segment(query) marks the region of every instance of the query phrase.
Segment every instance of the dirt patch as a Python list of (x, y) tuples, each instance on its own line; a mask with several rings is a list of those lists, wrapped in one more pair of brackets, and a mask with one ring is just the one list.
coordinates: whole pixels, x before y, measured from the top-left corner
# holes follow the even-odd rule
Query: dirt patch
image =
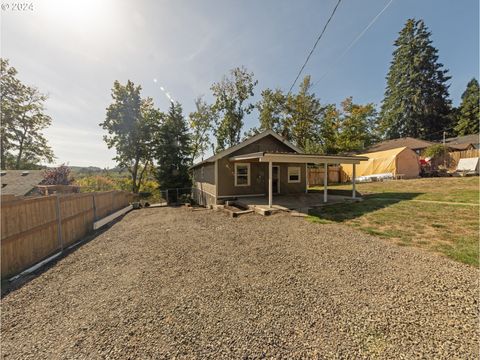
[(2, 301), (2, 357), (15, 359), (92, 358), (327, 358), (478, 358), (478, 272), (475, 268), (411, 248), (399, 247), (351, 228), (336, 224), (319, 225), (282, 213), (267, 218), (252, 214), (230, 219), (226, 213), (211, 211), (191, 211), (180, 208), (159, 208), (130, 212), (124, 219), (17, 290), (8, 294)]

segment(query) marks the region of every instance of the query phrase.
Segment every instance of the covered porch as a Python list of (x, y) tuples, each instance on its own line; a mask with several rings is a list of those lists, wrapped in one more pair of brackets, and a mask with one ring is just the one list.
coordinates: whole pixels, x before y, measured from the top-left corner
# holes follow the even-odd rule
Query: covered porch
[[(352, 190), (350, 199), (357, 199), (355, 184), (355, 171), (356, 165), (363, 161), (367, 161), (369, 158), (357, 156), (335, 156), (294, 153), (280, 153), (258, 152), (230, 157), (229, 161), (234, 163), (239, 162), (256, 162), (268, 164), (268, 187), (267, 196), (260, 196), (244, 197), (241, 202), (248, 206), (261, 206), (267, 209), (284, 208), (289, 209), (308, 208), (331, 202), (345, 201), (346, 197), (337, 195), (329, 195), (328, 190), (328, 166), (332, 165), (351, 164), (353, 169), (352, 180)], [(280, 195), (274, 196), (274, 191), (273, 182), (274, 174), (273, 170), (274, 164), (283, 164), (281, 163), (305, 164), (305, 179), (308, 179), (308, 164), (320, 164), (325, 167), (324, 178), (324, 187), (323, 194), (316, 193), (312, 194), (308, 194), (308, 181), (305, 188), (304, 194)]]

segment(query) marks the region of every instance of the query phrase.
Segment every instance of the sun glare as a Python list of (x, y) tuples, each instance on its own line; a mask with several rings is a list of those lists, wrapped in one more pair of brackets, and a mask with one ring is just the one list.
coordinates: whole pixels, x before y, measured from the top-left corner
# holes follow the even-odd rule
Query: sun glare
[(115, 11), (115, 3), (111, 1), (107, 0), (100, 1), (96, 0), (49, 0), (42, 4), (43, 10), (47, 13), (49, 20), (59, 25), (65, 26), (70, 29), (78, 33), (87, 33), (103, 31), (111, 22), (112, 16)]

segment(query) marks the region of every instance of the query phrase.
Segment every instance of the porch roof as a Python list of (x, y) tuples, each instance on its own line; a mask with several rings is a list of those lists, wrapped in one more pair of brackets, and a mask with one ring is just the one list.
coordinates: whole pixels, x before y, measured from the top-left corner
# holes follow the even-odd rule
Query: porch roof
[(367, 161), (369, 158), (362, 156), (346, 156), (324, 155), (313, 154), (293, 153), (263, 152), (257, 152), (255, 153), (243, 154), (241, 155), (230, 157), (229, 160), (234, 162), (241, 161), (251, 161), (285, 163), (297, 163), (318, 164), (322, 163), (333, 164), (358, 164), (362, 161)]

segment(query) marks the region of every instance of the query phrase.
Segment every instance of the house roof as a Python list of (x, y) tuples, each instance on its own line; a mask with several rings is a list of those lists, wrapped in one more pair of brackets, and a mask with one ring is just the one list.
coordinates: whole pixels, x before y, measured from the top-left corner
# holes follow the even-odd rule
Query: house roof
[(457, 145), (458, 144), (471, 144), (475, 145), (480, 143), (480, 134), (471, 134), (473, 135), (459, 136), (460, 137), (447, 138), (446, 141), (449, 145), (453, 144)]
[(238, 144), (220, 152), (210, 157), (205, 160), (195, 164), (190, 168), (194, 168), (198, 166), (206, 163), (210, 163), (222, 158), (240, 149), (259, 140), (268, 136), (272, 136), (290, 148), (295, 152), (299, 153), (303, 153), (303, 151), (273, 131), (271, 130), (266, 130), (249, 138)]
[(423, 140), (410, 137), (404, 137), (402, 138), (388, 140), (375, 144), (366, 149), (365, 152), (375, 152), (388, 150), (398, 148), (407, 147), (413, 150), (419, 150), (424, 149), (430, 146), (435, 144), (435, 143)]
[(41, 184), (44, 179), (44, 170), (2, 170), (0, 178), (1, 188), (1, 194), (10, 194), (18, 196), (24, 196), (26, 195), (36, 187), (34, 186)]

